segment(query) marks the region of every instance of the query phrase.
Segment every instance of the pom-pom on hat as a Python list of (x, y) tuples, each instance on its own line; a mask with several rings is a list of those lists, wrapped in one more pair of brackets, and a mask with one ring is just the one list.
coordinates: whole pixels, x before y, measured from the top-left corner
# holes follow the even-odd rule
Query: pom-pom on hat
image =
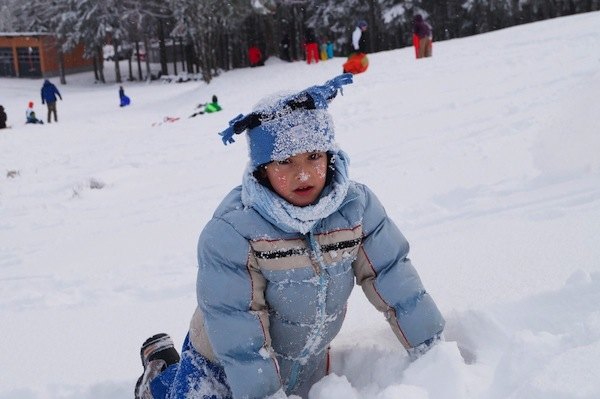
[(240, 115), (229, 122), (229, 127), (220, 134), (225, 145), (234, 142), (233, 135), (247, 131), (250, 159), (253, 169), (272, 161), (282, 160), (299, 153), (315, 151), (336, 151), (337, 147), (334, 138), (334, 130), (332, 118), (327, 111), (328, 103), (337, 95), (337, 91), (342, 89), (343, 85), (352, 83), (352, 74), (347, 73), (330, 80), (323, 85), (310, 87), (298, 93), (279, 98), (271, 99), (269, 104), (257, 106), (254, 111), (247, 115)]

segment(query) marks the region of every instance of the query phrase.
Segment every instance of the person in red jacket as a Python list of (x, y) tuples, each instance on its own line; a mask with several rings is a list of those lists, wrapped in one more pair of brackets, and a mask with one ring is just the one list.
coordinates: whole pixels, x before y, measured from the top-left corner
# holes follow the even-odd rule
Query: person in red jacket
[(262, 66), (264, 65), (264, 63), (260, 49), (254, 44), (248, 49), (248, 57), (250, 64), (251, 67)]

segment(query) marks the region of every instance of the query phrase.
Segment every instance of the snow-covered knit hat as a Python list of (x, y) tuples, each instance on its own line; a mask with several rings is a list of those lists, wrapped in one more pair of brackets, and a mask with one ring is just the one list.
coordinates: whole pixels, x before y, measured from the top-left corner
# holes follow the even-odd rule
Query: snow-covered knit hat
[(284, 96), (269, 97), (260, 102), (249, 115), (240, 115), (229, 122), (230, 127), (220, 133), (224, 144), (234, 143), (233, 135), (247, 131), (250, 161), (253, 169), (272, 161), (283, 160), (299, 153), (315, 151), (335, 151), (337, 147), (334, 137), (333, 121), (327, 110), (328, 104), (337, 94), (338, 88), (341, 92), (342, 86), (351, 83), (353, 74), (341, 74), (323, 85), (310, 87), (298, 93)]

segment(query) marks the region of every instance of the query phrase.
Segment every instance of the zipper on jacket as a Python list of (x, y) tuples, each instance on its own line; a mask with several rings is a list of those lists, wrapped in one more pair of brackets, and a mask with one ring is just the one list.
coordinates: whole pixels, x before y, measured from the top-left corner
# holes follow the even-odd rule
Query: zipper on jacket
[[(302, 359), (310, 357), (310, 347), (306, 346), (307, 343), (314, 342), (316, 337), (319, 337), (323, 329), (324, 324), (326, 320), (326, 302), (328, 283), (329, 279), (323, 271), (322, 254), (319, 246), (314, 237), (312, 231), (304, 235), (309, 248), (311, 263), (318, 278), (317, 289), (317, 305), (315, 319), (315, 327), (310, 332), (305, 342), (305, 346), (299, 357)], [(295, 360), (291, 368), (286, 391), (289, 392), (297, 385), (300, 366), (300, 360)]]
[(305, 239), (307, 243), (309, 251), (309, 255), (312, 267), (317, 276), (321, 276), (322, 267), (319, 258), (321, 255), (320, 251), (317, 252), (318, 245), (315, 241), (314, 236), (311, 231), (305, 235)]

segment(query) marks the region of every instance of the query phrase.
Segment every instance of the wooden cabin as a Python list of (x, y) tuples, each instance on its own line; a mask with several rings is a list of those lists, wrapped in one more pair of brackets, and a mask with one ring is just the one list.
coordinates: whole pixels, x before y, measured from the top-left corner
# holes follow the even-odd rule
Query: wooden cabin
[[(32, 32), (0, 32), (0, 77), (43, 78), (57, 76), (60, 74), (57, 41), (54, 35), (46, 33)], [(81, 43), (71, 51), (63, 55), (65, 74), (93, 70), (93, 61), (83, 57), (84, 48)]]

